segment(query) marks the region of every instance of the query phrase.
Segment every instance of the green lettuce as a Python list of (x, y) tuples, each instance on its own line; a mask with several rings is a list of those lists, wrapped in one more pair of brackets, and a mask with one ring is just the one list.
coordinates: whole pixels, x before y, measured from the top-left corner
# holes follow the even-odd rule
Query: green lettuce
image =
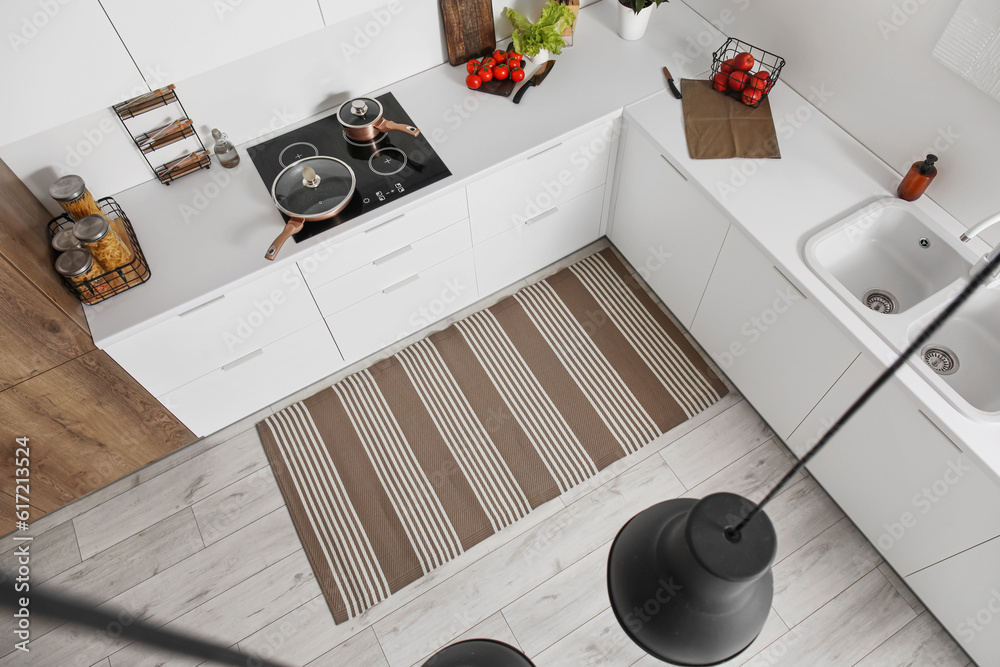
[(549, 0), (543, 9), (538, 22), (533, 24), (522, 15), (509, 7), (505, 12), (514, 29), (512, 37), (515, 50), (519, 53), (528, 56), (536, 56), (541, 49), (546, 49), (555, 54), (560, 54), (564, 43), (561, 35), (565, 30), (573, 25), (576, 17), (568, 7), (553, 0)]

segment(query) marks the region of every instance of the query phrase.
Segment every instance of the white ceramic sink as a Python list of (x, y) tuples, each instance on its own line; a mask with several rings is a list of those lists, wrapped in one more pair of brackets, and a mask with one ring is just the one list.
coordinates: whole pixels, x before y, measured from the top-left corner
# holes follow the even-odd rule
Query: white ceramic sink
[[(924, 362), (915, 362), (922, 372), (933, 380), (948, 386), (942, 393), (961, 409), (960, 401), (966, 402), (975, 409), (990, 416), (1000, 415), (1000, 289), (982, 287), (929, 339), (918, 355)], [(911, 339), (915, 339), (934, 315), (930, 315), (912, 324), (909, 333)]]
[(812, 270), (836, 293), (892, 345), (898, 349), (905, 347), (909, 325), (918, 317), (939, 307), (958, 291), (965, 282), (975, 256), (955, 235), (949, 234), (912, 204), (895, 198), (883, 198), (830, 225), (810, 238), (805, 247), (805, 260)]
[[(977, 258), (977, 254), (910, 203), (886, 197), (822, 229), (807, 241), (804, 254), (808, 266), (835, 292), (898, 352), (902, 352), (949, 302), (969, 283), (969, 271)], [(964, 413), (973, 418), (1000, 419), (1000, 288), (980, 288), (909, 361), (943, 397)]]

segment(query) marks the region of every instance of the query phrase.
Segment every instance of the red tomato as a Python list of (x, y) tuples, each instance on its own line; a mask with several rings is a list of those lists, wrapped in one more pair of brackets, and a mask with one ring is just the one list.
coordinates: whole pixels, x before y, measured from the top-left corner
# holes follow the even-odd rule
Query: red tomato
[(497, 50), (493, 53), (493, 57), (497, 63), (505, 63), (507, 60), (507, 53), (501, 50)]
[(496, 59), (490, 56), (488, 56), (482, 59), (481, 64), (484, 67), (491, 67), (497, 63)]
[(732, 72), (728, 76), (728, 84), (729, 88), (738, 92), (744, 90), (748, 79), (750, 78), (745, 71), (737, 70)]
[(712, 80), (713, 88), (716, 90), (724, 92), (728, 89), (729, 76), (725, 73), (719, 72), (713, 76)]
[(509, 74), (509, 68), (504, 64), (497, 64), (492, 69), (494, 78), (498, 80), (503, 80), (507, 78)]
[(476, 74), (482, 81), (484, 83), (491, 81), (494, 77), (493, 71), (491, 67), (483, 66), (478, 70)]
[(525, 77), (525, 73), (523, 69), (519, 67), (512, 67), (510, 70), (510, 77), (514, 82), (518, 82), (522, 81)]
[(742, 93), (742, 99), (745, 104), (752, 106), (758, 103), (762, 100), (763, 94), (763, 90), (753, 87), (746, 87)]
[(736, 69), (744, 71), (749, 71), (753, 67), (755, 60), (751, 54), (746, 52), (742, 52), (733, 57), (733, 64)]
[(483, 81), (477, 74), (471, 74), (466, 77), (466, 83), (469, 88), (474, 90), (480, 88), (482, 85)]
[(734, 67), (734, 60), (731, 58), (724, 61), (721, 65), (720, 71), (723, 73), (728, 74), (733, 71)]
[(470, 74), (474, 74), (481, 65), (479, 60), (472, 59), (468, 61), (467, 66), (467, 72)]
[(507, 59), (508, 63), (515, 61), (519, 63), (523, 60), (523, 55), (516, 52), (512, 51), (507, 53)]

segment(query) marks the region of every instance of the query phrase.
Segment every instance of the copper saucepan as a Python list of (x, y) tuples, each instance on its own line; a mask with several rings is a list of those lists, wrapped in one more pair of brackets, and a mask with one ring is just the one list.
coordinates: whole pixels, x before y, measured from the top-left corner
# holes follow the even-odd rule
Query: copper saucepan
[(369, 141), (381, 133), (393, 131), (401, 131), (417, 137), (421, 131), (412, 125), (405, 125), (388, 120), (383, 117), (384, 108), (378, 100), (370, 98), (356, 98), (344, 103), (338, 111), (337, 116), (348, 138), (360, 142)]
[(289, 165), (276, 177), (271, 190), (273, 202), (279, 210), (290, 217), (281, 233), (266, 252), (265, 259), (272, 261), (288, 238), (302, 230), (306, 222), (330, 219), (341, 212), (349, 203), (355, 191), (356, 179), (353, 170), (342, 160), (325, 156), (312, 156), (297, 161)]

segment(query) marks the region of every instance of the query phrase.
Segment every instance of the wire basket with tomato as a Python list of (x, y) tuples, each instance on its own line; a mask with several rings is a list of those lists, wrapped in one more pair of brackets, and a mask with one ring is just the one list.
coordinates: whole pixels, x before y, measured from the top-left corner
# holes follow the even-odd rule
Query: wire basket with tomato
[(781, 57), (734, 38), (729, 38), (713, 55), (712, 75), (710, 79), (714, 89), (730, 96), (753, 108), (758, 107), (777, 81), (786, 61)]

